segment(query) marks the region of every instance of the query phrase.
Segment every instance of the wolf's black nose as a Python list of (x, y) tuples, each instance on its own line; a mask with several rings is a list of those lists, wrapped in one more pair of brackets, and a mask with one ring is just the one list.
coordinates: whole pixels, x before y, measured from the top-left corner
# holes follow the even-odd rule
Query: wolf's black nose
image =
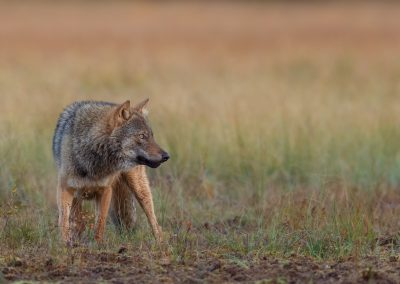
[(167, 152), (163, 152), (162, 155), (162, 162), (163, 162), (167, 161), (170, 157), (168, 153)]

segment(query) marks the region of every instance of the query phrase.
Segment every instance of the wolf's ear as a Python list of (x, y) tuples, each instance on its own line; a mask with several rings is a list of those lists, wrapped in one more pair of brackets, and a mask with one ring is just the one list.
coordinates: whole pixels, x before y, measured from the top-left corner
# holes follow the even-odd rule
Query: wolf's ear
[(130, 110), (130, 102), (128, 99), (127, 101), (116, 107), (118, 108), (114, 111), (113, 118), (114, 126), (119, 126), (121, 125), (130, 118), (131, 115)]
[(148, 112), (146, 108), (145, 107), (149, 101), (149, 98), (146, 99), (134, 106), (134, 110), (142, 114), (143, 115), (147, 115)]

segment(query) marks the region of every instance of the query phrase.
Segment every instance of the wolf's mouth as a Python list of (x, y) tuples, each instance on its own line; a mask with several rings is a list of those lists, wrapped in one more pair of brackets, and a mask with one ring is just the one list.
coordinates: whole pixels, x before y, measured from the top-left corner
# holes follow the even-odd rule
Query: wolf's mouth
[(139, 155), (136, 159), (136, 162), (141, 165), (145, 165), (150, 167), (152, 168), (156, 168), (160, 166), (161, 162), (162, 161), (158, 161), (150, 160), (144, 157), (140, 156)]

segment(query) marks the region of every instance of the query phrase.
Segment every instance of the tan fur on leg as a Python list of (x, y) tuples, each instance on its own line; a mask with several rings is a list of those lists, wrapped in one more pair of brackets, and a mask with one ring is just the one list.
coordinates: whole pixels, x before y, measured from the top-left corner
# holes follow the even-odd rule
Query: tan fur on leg
[(104, 232), (105, 230), (106, 220), (108, 213), (111, 201), (112, 195), (112, 187), (106, 187), (96, 198), (96, 212), (97, 224), (95, 232), (95, 240), (100, 243), (103, 239)]
[(64, 242), (69, 243), (71, 239), (70, 236), (70, 220), (69, 222), (70, 215), (73, 199), (74, 194), (74, 190), (70, 188), (62, 186), (62, 184), (59, 184), (57, 192), (58, 198), (59, 220), (59, 225)]
[(162, 242), (162, 232), (161, 228), (158, 224), (154, 211), (153, 199), (147, 176), (145, 169), (145, 166), (137, 166), (126, 174), (126, 180), (133, 191), (137, 199), (144, 211), (151, 226), (154, 236), (158, 242)]

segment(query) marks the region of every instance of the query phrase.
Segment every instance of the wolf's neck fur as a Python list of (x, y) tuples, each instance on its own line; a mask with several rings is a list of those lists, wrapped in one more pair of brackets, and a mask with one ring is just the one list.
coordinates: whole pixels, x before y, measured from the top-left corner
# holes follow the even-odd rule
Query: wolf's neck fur
[[(81, 143), (75, 143), (75, 159), (74, 163), (77, 175), (81, 177), (97, 180), (116, 173), (121, 170), (121, 163), (124, 161), (121, 153), (121, 142), (119, 138), (108, 133), (101, 133), (100, 136), (98, 131), (89, 131), (86, 136), (86, 138), (79, 141)], [(97, 135), (91, 134), (93, 133), (97, 133)]]

